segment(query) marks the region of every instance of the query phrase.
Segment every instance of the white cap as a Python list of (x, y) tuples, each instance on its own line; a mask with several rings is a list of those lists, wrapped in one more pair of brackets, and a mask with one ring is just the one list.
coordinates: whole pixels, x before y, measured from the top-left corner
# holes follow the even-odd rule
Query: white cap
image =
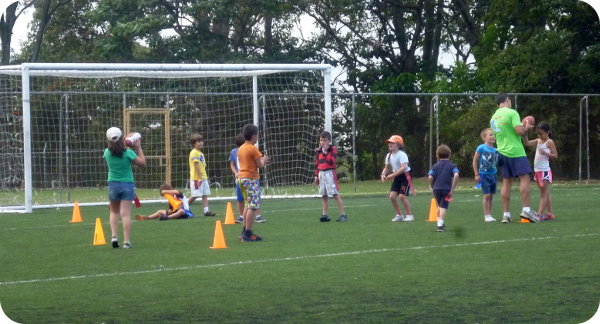
[(122, 134), (121, 130), (119, 128), (115, 127), (111, 127), (106, 131), (107, 140), (115, 142), (119, 140), (121, 138)]

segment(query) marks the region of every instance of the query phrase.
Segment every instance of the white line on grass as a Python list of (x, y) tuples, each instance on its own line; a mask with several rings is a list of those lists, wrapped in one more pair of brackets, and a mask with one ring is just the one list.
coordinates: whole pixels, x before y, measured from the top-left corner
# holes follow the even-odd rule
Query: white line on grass
[(389, 248), (365, 250), (343, 252), (302, 256), (279, 258), (251, 260), (223, 263), (199, 265), (162, 268), (156, 269), (92, 274), (61, 277), (32, 279), (27, 280), (9, 281), (0, 282), (0, 285), (12, 285), (69, 280), (80, 279), (88, 279), (129, 275), (133, 275), (173, 271), (179, 271), (231, 266), (264, 263), (301, 260), (342, 256), (389, 252), (433, 249), (444, 248), (489, 245), (494, 244), (511, 243), (524, 241), (577, 238), (598, 236), (600, 233), (590, 233), (588, 234), (582, 234), (563, 236), (552, 236), (540, 237), (522, 238), (507, 240), (502, 240), (475, 242), (426, 246), (418, 246), (402, 248)]

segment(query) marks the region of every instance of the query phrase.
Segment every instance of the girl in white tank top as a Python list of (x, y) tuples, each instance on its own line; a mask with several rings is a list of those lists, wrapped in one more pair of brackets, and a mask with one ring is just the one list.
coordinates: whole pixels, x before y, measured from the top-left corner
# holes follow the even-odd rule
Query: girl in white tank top
[(552, 181), (552, 172), (549, 163), (550, 158), (555, 159), (558, 157), (556, 147), (552, 139), (549, 138), (550, 128), (549, 124), (545, 122), (541, 122), (536, 128), (538, 138), (533, 140), (524, 139), (525, 145), (529, 147), (535, 147), (536, 151), (534, 159), (534, 170), (535, 174), (534, 178), (538, 185), (541, 197), (538, 211), (538, 215), (542, 215), (541, 220), (554, 220), (555, 217), (552, 210), (551, 198), (549, 192), (550, 185)]

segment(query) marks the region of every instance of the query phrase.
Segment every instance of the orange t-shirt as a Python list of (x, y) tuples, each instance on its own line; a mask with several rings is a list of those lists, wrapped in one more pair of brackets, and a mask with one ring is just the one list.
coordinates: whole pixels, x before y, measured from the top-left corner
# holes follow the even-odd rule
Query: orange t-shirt
[(260, 178), (257, 167), (256, 163), (256, 159), (262, 157), (262, 155), (256, 146), (251, 143), (247, 141), (238, 149), (238, 158), (240, 169), (238, 174), (238, 178), (258, 179)]

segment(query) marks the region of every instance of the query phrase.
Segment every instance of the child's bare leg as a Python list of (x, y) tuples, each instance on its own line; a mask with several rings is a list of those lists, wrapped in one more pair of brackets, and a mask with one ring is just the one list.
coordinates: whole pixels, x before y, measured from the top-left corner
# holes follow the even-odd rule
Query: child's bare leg
[(160, 218), (161, 215), (165, 215), (167, 214), (167, 210), (158, 210), (158, 211), (152, 214), (147, 216), (147, 219), (155, 219)]
[(327, 215), (328, 209), (328, 196), (324, 195), (326, 196), (322, 196), (322, 215)]
[(345, 212), (342, 199), (340, 195), (338, 194), (339, 195), (334, 195), (334, 199), (336, 200), (338, 207), (340, 215), (345, 215)]
[(208, 208), (208, 200), (207, 195), (203, 195), (202, 198), (202, 204), (204, 208)]
[(190, 205), (198, 198), (196, 197), (190, 197), (188, 200), (188, 204)]
[(110, 224), (112, 235), (112, 237), (117, 237), (118, 231), (118, 223), (120, 215), (120, 201), (110, 201), (109, 207), (110, 213)]
[(185, 214), (185, 210), (181, 209), (178, 209), (178, 210), (167, 217), (170, 219), (175, 219), (179, 218)]
[(492, 210), (491, 206), (492, 202), (492, 195), (490, 194), (485, 194), (483, 197), (483, 205), (484, 215), (491, 215), (491, 210)]
[(244, 202), (237, 202), (239, 214), (241, 216), (245, 215), (244, 214)]
[(547, 205), (548, 195), (548, 189), (546, 185), (546, 183), (543, 184), (543, 185), (539, 187), (540, 191), (540, 200), (539, 204), (538, 215), (543, 215)]
[(552, 209), (552, 203), (550, 193), (550, 186), (551, 186), (550, 182), (546, 181), (544, 182), (546, 189), (546, 210), (549, 214), (553, 214)]
[(442, 222), (445, 218), (445, 214), (446, 216), (447, 209), (445, 208), (438, 207), (438, 220), (442, 220)]
[(512, 183), (512, 179), (510, 178), (503, 178), (502, 181), (501, 196), (502, 200), (503, 210), (507, 214), (510, 210), (510, 194)]
[(255, 217), (255, 210), (251, 208), (246, 207), (245, 209), (244, 220), (243, 219), (244, 229), (247, 231), (251, 231), (252, 229)]
[(397, 215), (402, 215), (397, 199), (398, 197), (398, 193), (394, 191), (391, 191), (389, 195), (389, 198), (395, 211)]
[(402, 194), (398, 194), (400, 195), (398, 196), (404, 207), (407, 215), (411, 215), (412, 214), (411, 210), (411, 206), (407, 196)]

